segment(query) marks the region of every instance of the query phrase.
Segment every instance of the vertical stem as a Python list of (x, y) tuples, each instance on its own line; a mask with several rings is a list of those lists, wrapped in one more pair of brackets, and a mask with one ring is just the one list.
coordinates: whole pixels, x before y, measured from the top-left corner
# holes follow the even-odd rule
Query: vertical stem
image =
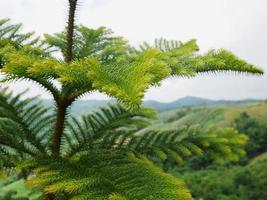
[(69, 63), (72, 61), (73, 57), (73, 41), (74, 27), (75, 13), (77, 5), (77, 1), (79, 0), (69, 0), (69, 13), (67, 29), (67, 36), (66, 41), (67, 39), (66, 49), (65, 60), (68, 64)]
[[(56, 100), (57, 104), (57, 113), (56, 126), (54, 131), (52, 149), (54, 155), (59, 155), (60, 153), (60, 149), (61, 139), (64, 129), (64, 124), (66, 117), (66, 113), (67, 109), (70, 104), (71, 103), (68, 103), (63, 99), (59, 96)], [(72, 61), (73, 57), (73, 41), (74, 27), (75, 13), (77, 5), (77, 0), (69, 0), (69, 13), (67, 29), (66, 44), (65, 60), (68, 64)]]
[(60, 154), (60, 148), (61, 140), (63, 133), (64, 129), (64, 125), (66, 117), (67, 107), (69, 107), (61, 103), (57, 103), (57, 113), (56, 124), (53, 137), (53, 154), (57, 156)]

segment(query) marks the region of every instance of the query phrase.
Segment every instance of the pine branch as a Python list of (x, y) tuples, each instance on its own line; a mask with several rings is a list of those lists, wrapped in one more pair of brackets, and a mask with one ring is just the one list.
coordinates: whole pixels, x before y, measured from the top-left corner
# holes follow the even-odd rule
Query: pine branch
[[(152, 110), (143, 108), (137, 111), (133, 112), (129, 111), (125, 108), (120, 105), (109, 105), (108, 107), (104, 107), (97, 111), (91, 114), (83, 116), (81, 119), (72, 118), (68, 123), (66, 129), (64, 133), (64, 143), (61, 145), (65, 147), (63, 151), (68, 157), (75, 155), (75, 154), (85, 150), (97, 148), (97, 146), (105, 146), (104, 138), (118, 132), (130, 131), (132, 134), (144, 128), (150, 124), (150, 120), (155, 118), (155, 112)], [(105, 145), (109, 145), (108, 143)]]
[(247, 141), (247, 139), (245, 135), (239, 133), (235, 130), (230, 128), (222, 129), (215, 129), (204, 132), (198, 129), (188, 128), (190, 129), (170, 130), (147, 130), (142, 134), (134, 135), (133, 137), (129, 137), (126, 143), (119, 148), (131, 149), (135, 152), (151, 156), (156, 156), (163, 160), (169, 159), (175, 161), (180, 165), (183, 161), (183, 157), (187, 157), (194, 154), (198, 156), (202, 156), (205, 154), (213, 158), (215, 162), (221, 163), (221, 164), (228, 160), (233, 161), (237, 161), (241, 157), (245, 155), (244, 149), (243, 148)]
[[(127, 54), (129, 46), (127, 42), (122, 37), (114, 36), (112, 31), (104, 27), (100, 27), (96, 29), (91, 29), (86, 27), (82, 25), (77, 25), (74, 30), (73, 41), (73, 60), (80, 60), (85, 59), (89, 57), (97, 57), (100, 61), (104, 63), (108, 63), (114, 61), (119, 56)], [(45, 42), (52, 50), (57, 52), (59, 51), (62, 55), (66, 55), (66, 38), (67, 32), (57, 33), (52, 35), (46, 34), (45, 37)]]
[(187, 200), (191, 199), (190, 193), (185, 188), (185, 184), (181, 181), (169, 175), (164, 173), (145, 158), (141, 157), (136, 157), (131, 154), (126, 155), (122, 153), (114, 151), (93, 151), (88, 154), (84, 154), (72, 160), (62, 159), (52, 160), (40, 160), (30, 164), (33, 164), (38, 167), (33, 171), (37, 176), (29, 181), (29, 185), (34, 185), (41, 186), (46, 194), (53, 194), (58, 195), (66, 194), (68, 198), (77, 199), (94, 199), (97, 197), (104, 199), (111, 199), (117, 197), (130, 200), (143, 199), (151, 200), (180, 199)]
[[(12, 149), (18, 152), (16, 154), (25, 153), (32, 156), (40, 155), (44, 154), (45, 155), (49, 153), (48, 146), (47, 147), (48, 142), (46, 138), (50, 135), (51, 130), (53, 121), (53, 115), (49, 114), (51, 112), (42, 106), (40, 102), (33, 98), (20, 100), (24, 93), (14, 95), (6, 89), (0, 89), (0, 101), (1, 99), (0, 108), (1, 111), (0, 116), (0, 131), (1, 141), (0, 147), (7, 149)], [(8, 150), (7, 152), (13, 152)]]

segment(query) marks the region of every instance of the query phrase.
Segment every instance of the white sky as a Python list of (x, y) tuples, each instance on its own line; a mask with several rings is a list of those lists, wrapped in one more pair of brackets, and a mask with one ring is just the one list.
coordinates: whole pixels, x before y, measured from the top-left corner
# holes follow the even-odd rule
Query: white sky
[[(77, 22), (95, 28), (99, 26), (105, 26), (112, 29), (118, 35), (124, 36), (131, 44), (136, 45), (144, 41), (152, 41), (156, 38), (160, 37), (185, 41), (192, 38), (196, 38), (202, 52), (212, 48), (224, 48), (233, 52), (240, 57), (255, 65), (262, 67), (267, 71), (267, 0), (261, 0), (145, 0), (79, 0), (79, 2)], [(218, 74), (216, 75), (205, 75), (192, 79), (180, 79), (174, 78), (164, 81), (160, 87), (150, 89), (147, 93), (145, 99), (152, 99), (162, 101), (171, 101), (184, 96), (197, 96), (206, 98), (221, 99), (267, 98), (267, 75), (259, 77), (231, 74)], [(11, 18), (13, 22), (20, 22), (24, 24), (25, 31), (34, 31), (38, 34), (60, 32), (66, 24), (67, 4), (68, 0), (0, 0), (0, 18)], [(18, 91), (30, 86), (28, 84), (23, 83), (11, 86)], [(88, 98), (92, 99), (101, 98), (105, 97), (99, 94), (91, 94)], [(38, 94), (41, 90), (30, 85), (32, 94)]]

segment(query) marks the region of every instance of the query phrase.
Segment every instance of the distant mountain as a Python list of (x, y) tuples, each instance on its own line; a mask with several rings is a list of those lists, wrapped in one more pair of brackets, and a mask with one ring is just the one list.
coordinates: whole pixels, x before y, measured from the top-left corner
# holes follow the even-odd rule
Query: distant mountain
[[(236, 101), (230, 100), (212, 100), (203, 98), (188, 96), (171, 102), (162, 102), (149, 100), (144, 102), (143, 104), (144, 106), (153, 108), (160, 112), (171, 110), (178, 108), (184, 107), (212, 105), (232, 105), (241, 104), (262, 102), (262, 100), (257, 100), (249, 99)], [(71, 113), (78, 115), (89, 112), (98, 108), (98, 107), (106, 105), (108, 103), (113, 103), (116, 101), (114, 100), (83, 100), (75, 102), (71, 109)], [(52, 103), (51, 100), (44, 100), (44, 104), (48, 105)]]
[(243, 100), (212, 100), (198, 97), (186, 96), (188, 97), (181, 98), (172, 102), (164, 103), (156, 101), (146, 101), (144, 102), (144, 106), (154, 108), (160, 112), (170, 110), (177, 108), (186, 107), (206, 105), (232, 105), (241, 104), (261, 102), (264, 100), (247, 99)]
[(190, 106), (207, 105), (211, 105), (216, 103), (216, 101), (202, 98), (188, 96), (174, 101), (172, 102), (164, 103), (156, 101), (145, 101), (143, 106), (155, 108), (156, 109), (160, 112), (162, 111), (171, 110), (177, 108)]

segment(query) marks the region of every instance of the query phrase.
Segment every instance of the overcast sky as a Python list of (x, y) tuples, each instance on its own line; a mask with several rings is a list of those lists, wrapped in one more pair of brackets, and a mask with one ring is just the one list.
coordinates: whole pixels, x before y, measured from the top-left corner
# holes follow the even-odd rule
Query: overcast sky
[[(79, 2), (77, 22), (93, 28), (101, 26), (105, 26), (112, 29), (118, 35), (124, 36), (131, 44), (136, 45), (144, 41), (152, 41), (156, 38), (161, 37), (178, 40), (185, 41), (196, 37), (202, 53), (212, 48), (224, 48), (233, 52), (241, 58), (255, 65), (262, 67), (267, 73), (267, 0), (261, 0), (144, 0), (79, 0)], [(180, 79), (174, 78), (164, 81), (160, 87), (150, 89), (146, 94), (145, 99), (152, 99), (162, 101), (171, 101), (186, 96), (195, 96), (216, 99), (224, 99), (267, 98), (267, 75), (261, 76), (262, 77), (231, 74), (218, 74), (216, 75), (203, 75), (199, 77), (191, 79)], [(66, 24), (67, 4), (68, 0), (0, 0), (0, 18), (11, 18), (13, 22), (23, 22), (25, 31), (34, 31), (38, 34), (60, 32)], [(12, 87), (18, 91), (30, 85), (23, 83)], [(104, 96), (96, 93), (87, 97), (91, 99), (104, 98)], [(32, 87), (31, 94), (36, 94), (40, 92), (40, 88)]]

